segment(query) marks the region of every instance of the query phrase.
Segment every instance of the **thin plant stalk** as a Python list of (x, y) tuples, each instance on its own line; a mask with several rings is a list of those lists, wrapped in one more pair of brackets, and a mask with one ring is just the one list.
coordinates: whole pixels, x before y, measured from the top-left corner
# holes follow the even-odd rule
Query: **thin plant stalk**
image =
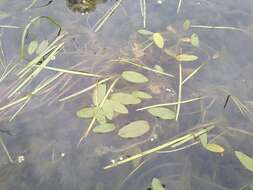
[(184, 100), (180, 102), (175, 102), (165, 103), (152, 105), (140, 108), (135, 111), (139, 111), (148, 109), (158, 107), (171, 106), (176, 105), (180, 104), (178, 103), (183, 104), (188, 103), (196, 101), (203, 99), (202, 97), (198, 97), (200, 98), (195, 98), (187, 100)]
[(4, 28), (13, 29), (20, 29), (21, 27), (20, 26), (8, 25), (0, 25), (0, 28)]
[(240, 28), (235, 27), (223, 26), (216, 26), (202, 25), (190, 25), (191, 28), (195, 28), (206, 29), (215, 29), (228, 30), (232, 30), (244, 32), (244, 30)]
[(177, 15), (179, 12), (182, 4), (182, 0), (179, 0), (177, 8)]
[[(72, 94), (67, 96), (60, 99), (59, 100), (60, 102), (68, 100), (78, 96), (96, 87), (97, 83), (94, 84), (86, 88)], [(115, 77), (113, 76), (109, 76), (111, 77), (108, 77), (98, 82), (98, 84), (101, 84), (110, 80)]]
[[(155, 153), (165, 148), (170, 147), (173, 145), (182, 141), (188, 142), (193, 140), (197, 137), (198, 137), (203, 134), (208, 132), (214, 128), (216, 126), (211, 126), (207, 128), (203, 128), (206, 130), (199, 130), (196, 132), (191, 133), (187, 134), (175, 139), (158, 146), (147, 150), (142, 152), (142, 153), (137, 154), (125, 159), (121, 160), (117, 162), (106, 166), (104, 169), (108, 169), (124, 164), (136, 159), (149, 155), (153, 153)], [(185, 140), (188, 139), (188, 141)]]
[(181, 103), (182, 93), (182, 65), (183, 64), (179, 63), (179, 80), (178, 95), (178, 102), (177, 107), (175, 120), (177, 121), (179, 116), (181, 105), (180, 101)]
[(7, 158), (9, 159), (7, 160), (11, 163), (15, 163), (14, 162), (11, 156), (10, 155), (10, 154), (5, 144), (1, 135), (0, 136), (0, 143), (5, 153)]

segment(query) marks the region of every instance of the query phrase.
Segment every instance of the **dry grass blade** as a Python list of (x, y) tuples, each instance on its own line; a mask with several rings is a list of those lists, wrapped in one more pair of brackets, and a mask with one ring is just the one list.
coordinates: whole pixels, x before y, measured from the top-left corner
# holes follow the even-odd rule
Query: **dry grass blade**
[(197, 74), (200, 69), (208, 63), (205, 62), (203, 63), (198, 67), (189, 75), (182, 81), (182, 85), (183, 85), (196, 74)]
[(177, 121), (179, 116), (181, 104), (180, 101), (181, 103), (182, 93), (182, 65), (183, 64), (179, 63), (179, 80), (178, 95), (178, 102), (177, 107), (175, 120)]
[(140, 111), (152, 108), (159, 107), (169, 106), (178, 105), (179, 103), (182, 104), (188, 103), (196, 101), (203, 99), (202, 97), (198, 97), (200, 98), (195, 98), (187, 100), (185, 100), (178, 102), (173, 102), (158, 104), (156, 104), (144, 107), (138, 109), (135, 111)]
[(114, 78), (114, 76), (113, 76), (106, 78), (100, 81), (99, 82), (92, 85), (86, 88), (72, 94), (67, 96), (60, 99), (59, 98), (60, 103), (61, 101), (65, 101), (76, 97), (96, 87), (97, 84), (101, 84), (110, 80)]
[(182, 4), (182, 0), (179, 0), (177, 8), (177, 15), (179, 12)]
[(115, 11), (120, 5), (121, 4), (123, 0), (118, 0), (104, 15), (100, 18), (94, 26), (94, 28), (93, 26), (95, 32), (99, 31), (101, 28)]

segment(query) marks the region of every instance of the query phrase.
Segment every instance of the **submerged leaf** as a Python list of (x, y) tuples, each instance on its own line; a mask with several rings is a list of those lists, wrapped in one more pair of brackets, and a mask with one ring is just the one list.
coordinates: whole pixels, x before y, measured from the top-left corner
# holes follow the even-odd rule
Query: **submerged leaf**
[(102, 108), (106, 116), (109, 120), (112, 120), (113, 116), (113, 109), (114, 111), (113, 105), (110, 100), (106, 100)]
[(191, 42), (192, 46), (197, 47), (199, 47), (199, 38), (197, 34), (195, 33), (194, 32), (191, 36)]
[(39, 55), (40, 54), (48, 47), (49, 43), (47, 40), (43, 40), (39, 45), (36, 51), (36, 54)]
[(130, 123), (124, 126), (119, 130), (118, 135), (123, 138), (134, 138), (139, 137), (143, 135), (149, 131), (150, 129), (149, 123), (147, 121), (143, 120), (139, 120)]
[(141, 91), (133, 91), (132, 94), (134, 96), (141, 99), (150, 99), (153, 97), (151, 95), (145, 92)]
[(187, 54), (179, 54), (181, 55), (177, 55), (176, 58), (177, 61), (188, 62), (197, 60), (199, 58), (195, 55)]
[(153, 32), (143, 29), (139, 29), (138, 32), (139, 34), (146, 35), (153, 35)]
[(154, 68), (156, 70), (162, 72), (164, 72), (164, 69), (159, 65), (155, 65)]
[(130, 82), (135, 83), (144, 83), (148, 82), (148, 78), (142, 74), (134, 71), (124, 71), (121, 75), (124, 79)]
[(151, 183), (152, 190), (165, 190), (162, 184), (159, 179), (155, 178), (152, 179), (152, 185)]
[(153, 35), (153, 39), (154, 43), (158, 46), (156, 47), (163, 48), (164, 46), (164, 40), (161, 34), (159, 33), (154, 33)]
[(114, 131), (116, 127), (113, 123), (106, 123), (99, 125), (94, 128), (93, 127), (93, 132), (96, 133), (108, 133)]
[(87, 107), (83, 108), (77, 111), (76, 113), (77, 117), (82, 118), (92, 118), (94, 115), (94, 108), (92, 107)]
[(113, 109), (114, 111), (118, 113), (127, 114), (128, 112), (128, 110), (126, 106), (118, 102), (119, 101), (110, 100), (111, 105), (112, 103)]
[(188, 30), (190, 28), (191, 24), (190, 19), (189, 21), (188, 19), (184, 21), (183, 26), (184, 30)]
[(111, 100), (113, 100), (120, 103), (125, 105), (134, 104), (139, 104), (141, 101), (142, 100), (136, 97), (131, 94), (120, 92), (119, 93), (115, 93), (111, 95)]
[(235, 151), (235, 154), (236, 156), (244, 167), (250, 171), (253, 172), (253, 158), (248, 156), (248, 155), (245, 154), (239, 151)]
[(209, 143), (211, 144), (208, 143), (205, 147), (206, 149), (212, 152), (219, 153), (223, 153), (224, 152), (224, 148), (217, 144)]
[(154, 108), (149, 108), (148, 111), (150, 114), (154, 116), (162, 119), (167, 120), (175, 119), (176, 114), (175, 113), (175, 112), (167, 108), (161, 107), (156, 107)]
[(171, 57), (176, 58), (177, 54), (176, 51), (172, 50), (174, 49), (169, 49), (167, 48), (163, 51), (165, 51), (165, 53)]
[(27, 51), (29, 55), (33, 54), (36, 50), (38, 47), (38, 41), (31, 41), (29, 45), (28, 44), (28, 48)]
[(106, 84), (98, 84), (95, 89), (93, 94), (92, 101), (93, 99), (93, 104), (97, 106), (101, 103), (103, 99), (106, 94)]

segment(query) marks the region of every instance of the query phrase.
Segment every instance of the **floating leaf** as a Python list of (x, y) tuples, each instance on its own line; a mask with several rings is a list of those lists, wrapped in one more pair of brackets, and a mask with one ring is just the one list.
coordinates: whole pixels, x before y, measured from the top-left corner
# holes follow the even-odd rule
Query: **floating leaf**
[(28, 47), (27, 51), (29, 55), (33, 54), (36, 50), (38, 47), (38, 41), (31, 41), (28, 46)]
[(198, 57), (194, 55), (188, 54), (179, 54), (181, 55), (177, 55), (176, 58), (177, 61), (186, 62), (194, 61), (198, 59)]
[(113, 111), (114, 109), (112, 104), (110, 100), (106, 100), (102, 108), (106, 116), (109, 120), (112, 120), (113, 116)]
[(167, 108), (161, 107), (157, 107), (153, 108), (149, 108), (148, 111), (150, 114), (154, 116), (162, 119), (167, 120), (175, 119), (176, 113), (171, 110)]
[(123, 138), (134, 138), (139, 137), (143, 135), (149, 131), (150, 127), (148, 122), (144, 120), (139, 120), (130, 123), (124, 126), (119, 130), (118, 135)]
[(94, 109), (94, 116), (97, 121), (101, 124), (106, 123), (106, 119), (105, 114), (102, 109), (102, 108), (97, 107), (95, 108)]
[(205, 133), (201, 135), (200, 134), (199, 139), (203, 147), (206, 147), (207, 143), (207, 133)]
[(116, 127), (113, 123), (106, 123), (99, 125), (94, 128), (93, 127), (93, 132), (96, 133), (108, 133), (114, 131)]
[(162, 72), (164, 72), (164, 69), (159, 65), (155, 65), (154, 68), (156, 70)]
[(83, 108), (77, 111), (76, 113), (77, 117), (82, 118), (90, 118), (94, 116), (94, 108), (92, 107), (87, 107)]
[(154, 33), (153, 35), (153, 39), (154, 43), (158, 46), (156, 47), (163, 48), (164, 46), (164, 40), (161, 34), (159, 33)]
[(132, 94), (134, 96), (141, 99), (150, 99), (153, 97), (151, 95), (145, 92), (141, 91), (133, 91)]
[(153, 35), (153, 32), (143, 29), (141, 29), (137, 31), (139, 32), (137, 33), (144, 35)]
[(236, 156), (244, 167), (250, 171), (253, 172), (253, 158), (249, 157), (249, 156), (239, 151), (235, 151), (235, 154)]
[(40, 54), (48, 47), (49, 43), (47, 40), (43, 40), (39, 45), (36, 51), (36, 54), (39, 55)]
[(128, 112), (128, 110), (126, 106), (118, 102), (119, 101), (110, 100), (111, 105), (112, 103), (113, 109), (114, 111), (118, 113), (127, 114)]
[(98, 84), (95, 89), (93, 94), (92, 101), (93, 99), (93, 104), (97, 106), (101, 103), (106, 93), (106, 84)]
[(152, 190), (165, 190), (162, 184), (159, 179), (155, 178), (152, 179), (152, 185), (151, 183)]
[(120, 93), (115, 93), (111, 95), (111, 100), (113, 100), (125, 105), (134, 104), (139, 104), (141, 101), (142, 100), (136, 97), (131, 94), (124, 93), (122, 92), (118, 92)]
[(184, 30), (188, 30), (190, 28), (191, 24), (190, 19), (189, 21), (188, 19), (184, 21), (183, 26)]
[(209, 143), (211, 144), (208, 143), (205, 147), (206, 149), (212, 152), (219, 153), (223, 153), (224, 152), (224, 148), (217, 144)]
[(137, 72), (131, 71), (124, 71), (121, 75), (124, 79), (130, 82), (135, 83), (144, 83), (148, 82), (148, 78), (142, 74)]
[(194, 32), (191, 36), (191, 42), (192, 46), (197, 47), (199, 47), (199, 38), (197, 34), (195, 33)]
[(177, 54), (176, 51), (175, 51), (171, 49), (166, 48), (164, 51), (165, 51), (165, 53), (171, 57), (176, 58)]

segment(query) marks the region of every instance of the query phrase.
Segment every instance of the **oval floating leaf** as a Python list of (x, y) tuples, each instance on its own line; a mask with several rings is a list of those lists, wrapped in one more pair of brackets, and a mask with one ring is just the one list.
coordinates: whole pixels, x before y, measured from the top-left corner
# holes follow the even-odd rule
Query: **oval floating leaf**
[(141, 29), (137, 31), (139, 32), (137, 33), (144, 35), (153, 35), (153, 32), (143, 29)]
[(98, 84), (95, 89), (93, 94), (92, 101), (93, 99), (93, 104), (97, 106), (101, 103), (103, 99), (106, 94), (106, 84)]
[(119, 101), (110, 100), (111, 103), (113, 107), (113, 110), (118, 113), (127, 114), (128, 112), (128, 110), (126, 106), (118, 102)]
[(217, 144), (210, 143), (209, 145), (209, 143), (205, 146), (204, 146), (206, 149), (212, 152), (219, 153), (223, 153), (224, 152), (224, 148)]
[(36, 51), (36, 53), (37, 55), (42, 53), (48, 46), (49, 42), (47, 40), (43, 40), (39, 45)]
[(155, 65), (154, 68), (156, 70), (162, 72), (164, 72), (164, 69), (159, 65)]
[(190, 28), (191, 24), (190, 19), (189, 21), (188, 19), (184, 21), (183, 26), (184, 30), (188, 30)]
[(176, 114), (175, 113), (175, 112), (167, 108), (161, 107), (156, 107), (154, 108), (149, 108), (148, 111), (150, 114), (154, 116), (162, 119), (167, 120), (175, 119)]
[(99, 125), (94, 128), (93, 127), (93, 132), (96, 133), (108, 133), (114, 131), (116, 127), (113, 123), (106, 123)]
[(157, 47), (162, 48), (164, 47), (164, 40), (161, 34), (159, 33), (154, 33), (153, 36), (153, 40)]
[(141, 101), (142, 100), (136, 97), (131, 94), (124, 93), (122, 92), (118, 92), (120, 93), (115, 93), (111, 95), (111, 100), (113, 100), (120, 103), (125, 105), (134, 104), (139, 104)]
[(155, 178), (152, 179), (152, 185), (151, 183), (152, 189), (153, 190), (165, 190), (162, 184), (159, 179)]
[(141, 91), (133, 91), (132, 94), (134, 96), (141, 99), (150, 99), (153, 97), (151, 95), (145, 92)]
[(31, 41), (29, 45), (28, 44), (28, 48), (27, 51), (29, 55), (33, 54), (36, 50), (38, 47), (38, 41)]
[(112, 104), (110, 100), (106, 100), (102, 108), (106, 116), (109, 120), (112, 120), (113, 116), (113, 111), (114, 109)]
[(191, 36), (191, 42), (192, 46), (197, 47), (199, 47), (199, 38), (197, 34), (195, 33), (194, 32)]
[(139, 120), (130, 123), (124, 126), (119, 130), (118, 135), (123, 138), (134, 138), (139, 137), (143, 135), (149, 131), (150, 127), (148, 122), (144, 120)]
[(135, 83), (144, 83), (148, 82), (148, 78), (142, 74), (137, 72), (131, 71), (124, 71), (121, 75), (124, 79), (130, 82)]
[(236, 156), (244, 167), (250, 171), (253, 172), (253, 158), (249, 157), (249, 156), (239, 151), (235, 151), (235, 154)]
[(87, 107), (83, 108), (77, 111), (76, 113), (77, 117), (82, 118), (90, 118), (94, 116), (94, 108), (92, 107)]
[(198, 59), (198, 57), (194, 55), (188, 54), (179, 54), (181, 55), (177, 55), (176, 58), (177, 61), (186, 62), (194, 61)]
[(106, 123), (106, 119), (105, 114), (102, 109), (103, 108), (97, 107), (95, 108), (94, 109), (94, 116), (97, 121), (101, 124)]

